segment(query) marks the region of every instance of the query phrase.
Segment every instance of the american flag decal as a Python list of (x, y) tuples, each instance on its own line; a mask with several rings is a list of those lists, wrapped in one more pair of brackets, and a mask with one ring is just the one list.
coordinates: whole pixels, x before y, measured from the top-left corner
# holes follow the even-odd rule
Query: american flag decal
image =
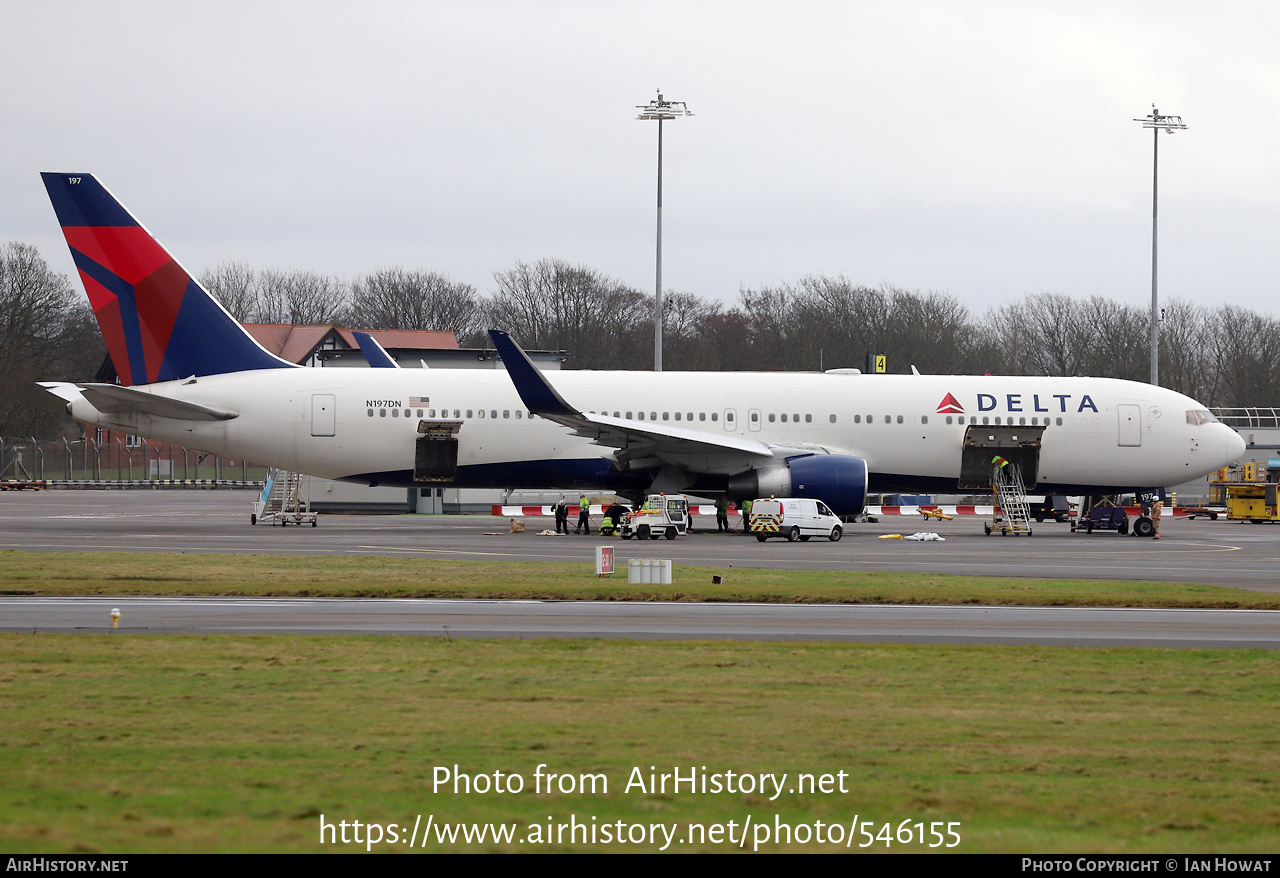
[(409, 399), (409, 407), (425, 407), (430, 405), (429, 397), (411, 396)]

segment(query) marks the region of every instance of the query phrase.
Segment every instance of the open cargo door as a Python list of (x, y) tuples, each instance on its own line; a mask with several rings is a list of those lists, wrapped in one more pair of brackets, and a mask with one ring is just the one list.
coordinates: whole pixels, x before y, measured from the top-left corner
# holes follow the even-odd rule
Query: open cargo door
[(1035, 489), (1038, 478), (1038, 460), (1045, 427), (971, 425), (966, 430), (962, 454), (962, 466), (958, 488), (972, 490), (988, 490), (992, 488), (994, 467), (992, 460), (997, 454), (1019, 468), (1025, 488)]
[(419, 421), (418, 430), (420, 436), (416, 441), (414, 473), (413, 478), (415, 482), (452, 482), (456, 475), (459, 442), (457, 437), (462, 421), (426, 421)]

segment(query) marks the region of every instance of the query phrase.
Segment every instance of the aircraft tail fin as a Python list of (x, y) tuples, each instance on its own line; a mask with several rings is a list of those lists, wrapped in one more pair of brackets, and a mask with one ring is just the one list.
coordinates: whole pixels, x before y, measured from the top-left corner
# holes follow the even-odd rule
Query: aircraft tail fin
[(258, 369), (295, 367), (267, 351), (221, 306), (91, 174), (42, 173), (42, 177), (122, 385), (131, 386), (176, 379)]

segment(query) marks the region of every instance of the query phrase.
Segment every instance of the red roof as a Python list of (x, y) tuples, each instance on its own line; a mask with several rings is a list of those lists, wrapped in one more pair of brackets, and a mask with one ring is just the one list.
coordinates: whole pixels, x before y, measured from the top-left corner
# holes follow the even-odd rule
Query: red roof
[(307, 359), (322, 342), (325, 336), (335, 328), (330, 325), (247, 324), (243, 324), (247, 332), (267, 350), (292, 363), (301, 363)]
[[(330, 333), (334, 333), (346, 347), (357, 350), (358, 346), (351, 329), (336, 327), (332, 325), (243, 324), (246, 331), (267, 350), (290, 362), (300, 364), (306, 361), (322, 344)], [(447, 330), (361, 330), (369, 333), (386, 349), (433, 350), (458, 350), (459, 346), (454, 332)]]
[[(453, 350), (460, 350), (455, 334), (450, 330), (421, 330), (381, 329), (379, 330), (358, 330), (368, 333), (386, 349), (398, 348), (403, 349), (436, 350), (448, 349)], [(337, 332), (353, 348), (359, 347), (352, 335), (353, 329), (338, 328)]]

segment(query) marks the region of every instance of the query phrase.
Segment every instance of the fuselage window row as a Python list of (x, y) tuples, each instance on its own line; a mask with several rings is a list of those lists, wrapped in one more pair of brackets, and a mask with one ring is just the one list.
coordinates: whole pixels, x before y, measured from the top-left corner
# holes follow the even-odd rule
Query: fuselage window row
[[(1008, 417), (983, 415), (981, 419), (981, 425), (1034, 426), (1048, 426), (1052, 423), (1063, 427), (1064, 420), (1061, 416), (1054, 419), (1034, 417), (1029, 420), (1025, 417)], [(658, 412), (614, 411), (613, 416), (629, 419), (659, 421)], [(801, 423), (801, 416), (797, 413), (769, 413), (766, 420), (770, 423)], [(400, 418), (402, 413), (400, 409), (367, 408), (367, 417), (385, 417)], [(977, 416), (969, 417), (946, 415), (946, 425), (976, 425), (980, 422)], [(406, 410), (402, 412), (405, 419), (427, 417), (433, 419), (437, 417), (436, 409)], [(466, 418), (476, 417), (498, 419), (498, 410), (468, 410), (464, 411)], [(517, 419), (534, 418), (536, 414), (522, 410), (507, 410), (502, 410), (500, 418), (509, 419), (513, 416)], [(719, 413), (698, 412), (696, 419), (701, 422), (719, 422)], [(855, 424), (873, 424), (876, 416), (856, 414), (852, 418)], [(695, 412), (674, 412), (674, 421), (695, 421)], [(884, 424), (902, 424), (906, 421), (903, 415), (884, 415)], [(450, 418), (450, 410), (441, 408), (437, 414), (440, 418)], [(454, 409), (451, 416), (456, 420), (465, 416), (462, 410)], [(754, 424), (759, 422), (760, 414), (753, 411), (749, 417)], [(804, 414), (803, 423), (813, 423), (813, 414)], [(663, 412), (661, 417), (663, 421), (672, 419), (672, 412)], [(734, 420), (732, 413), (726, 412), (726, 423), (732, 425)], [(829, 423), (838, 423), (837, 414), (828, 414)], [(921, 425), (928, 425), (928, 415), (920, 415)]]

